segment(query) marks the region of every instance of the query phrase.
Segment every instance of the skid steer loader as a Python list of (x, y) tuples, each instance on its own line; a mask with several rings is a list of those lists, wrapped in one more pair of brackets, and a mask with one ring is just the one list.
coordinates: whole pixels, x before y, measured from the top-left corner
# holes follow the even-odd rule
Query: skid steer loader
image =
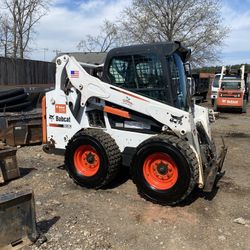
[(57, 58), (56, 62), (57, 68), (55, 89), (47, 93), (43, 101), (43, 136), (46, 143), (44, 150), (49, 153), (65, 153), (65, 166), (71, 178), (80, 185), (90, 188), (100, 188), (111, 182), (117, 175), (121, 166), (126, 166), (130, 167), (132, 178), (141, 196), (155, 203), (173, 205), (185, 200), (196, 186), (208, 192), (212, 190), (217, 175), (221, 170), (227, 150), (224, 144), (218, 156), (210, 133), (210, 122), (214, 120), (213, 112), (207, 109), (196, 105), (191, 101), (190, 89), (194, 89), (187, 82), (187, 73), (191, 69), (186, 62), (190, 55), (190, 51), (178, 42), (168, 42), (150, 44), (136, 45), (112, 49), (107, 55), (101, 78), (94, 77), (87, 73), (80, 64), (73, 57), (66, 55)]
[(238, 71), (237, 73), (231, 72), (229, 72), (223, 65), (221, 72), (219, 80), (218, 96), (215, 102), (214, 110), (216, 111), (221, 110), (219, 111), (226, 110), (237, 110), (242, 113), (246, 113), (246, 110), (248, 98), (248, 90), (245, 71), (245, 65), (242, 65)]

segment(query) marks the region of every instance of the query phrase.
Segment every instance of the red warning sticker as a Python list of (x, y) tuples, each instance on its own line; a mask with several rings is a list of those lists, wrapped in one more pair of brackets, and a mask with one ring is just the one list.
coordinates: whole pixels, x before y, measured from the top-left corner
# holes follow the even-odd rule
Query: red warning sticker
[(55, 107), (55, 113), (59, 113), (64, 114), (66, 113), (66, 105), (64, 104), (56, 104)]

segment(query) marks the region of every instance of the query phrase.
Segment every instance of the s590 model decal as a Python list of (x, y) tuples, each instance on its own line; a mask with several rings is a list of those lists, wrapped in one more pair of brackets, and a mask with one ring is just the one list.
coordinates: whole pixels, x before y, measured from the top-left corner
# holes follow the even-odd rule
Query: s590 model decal
[(69, 124), (63, 124), (51, 123), (50, 122), (49, 127), (54, 127), (65, 128), (69, 128), (73, 127)]

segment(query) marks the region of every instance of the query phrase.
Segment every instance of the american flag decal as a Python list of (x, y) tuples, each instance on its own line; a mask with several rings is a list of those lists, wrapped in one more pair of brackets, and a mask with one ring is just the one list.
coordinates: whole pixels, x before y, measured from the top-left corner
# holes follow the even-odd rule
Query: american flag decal
[(79, 71), (73, 70), (71, 70), (71, 78), (79, 78)]

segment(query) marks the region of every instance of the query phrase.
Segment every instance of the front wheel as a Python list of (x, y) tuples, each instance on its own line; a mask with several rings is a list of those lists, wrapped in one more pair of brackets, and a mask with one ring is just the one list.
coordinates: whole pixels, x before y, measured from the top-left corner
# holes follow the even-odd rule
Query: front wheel
[(142, 143), (139, 147), (134, 159), (132, 169), (132, 178), (137, 187), (139, 194), (146, 199), (156, 203), (168, 205), (173, 205), (185, 200), (194, 188), (198, 180), (198, 163), (194, 153), (187, 143), (179, 138), (172, 135), (160, 135), (151, 138)]
[(65, 155), (65, 166), (69, 174), (74, 180), (77, 183), (82, 186), (90, 188), (99, 188), (104, 186), (112, 181), (116, 176), (119, 170), (120, 165), (121, 161), (121, 154), (119, 149), (113, 138), (108, 134), (101, 130), (93, 129), (89, 129), (87, 130), (81, 131), (74, 136), (69, 142), (66, 148)]

